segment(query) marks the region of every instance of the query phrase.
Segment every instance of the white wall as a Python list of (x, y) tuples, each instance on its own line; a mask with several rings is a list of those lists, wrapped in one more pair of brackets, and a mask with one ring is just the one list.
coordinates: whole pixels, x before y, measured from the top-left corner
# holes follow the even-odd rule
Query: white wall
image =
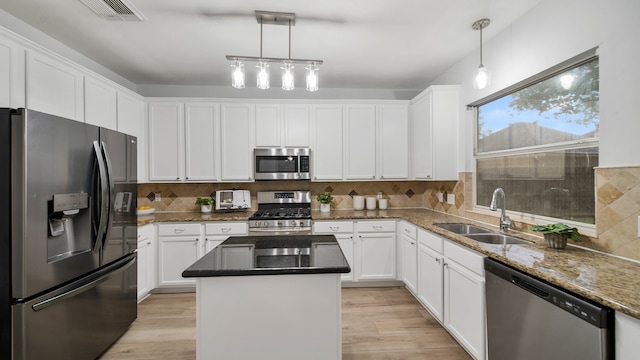
[[(600, 64), (600, 167), (640, 166), (640, 121), (636, 108), (640, 95), (640, 41), (638, 37), (640, 33), (640, 0), (543, 0), (538, 6), (515, 22), (506, 30), (498, 34), (491, 34), (491, 25), (483, 33), (486, 40), (483, 47), (483, 62), (492, 72), (492, 83), (487, 89), (474, 90), (471, 83), (472, 72), (478, 66), (479, 58), (477, 52), (472, 53), (439, 76), (431, 85), (450, 84), (462, 84), (462, 104), (468, 104), (540, 72), (589, 49), (599, 46)], [(471, 171), (473, 167), (473, 128), (474, 116), (472, 111), (465, 111), (461, 120), (463, 132), (461, 144), (466, 145), (462, 171)]]

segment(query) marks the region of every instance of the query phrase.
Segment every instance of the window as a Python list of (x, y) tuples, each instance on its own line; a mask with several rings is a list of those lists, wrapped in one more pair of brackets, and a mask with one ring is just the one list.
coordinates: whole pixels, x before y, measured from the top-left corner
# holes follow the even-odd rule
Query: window
[(592, 55), (575, 63), (574, 58), (571, 66), (552, 69), (529, 80), (491, 97), (474, 106), (477, 110), (477, 134), (475, 151), (476, 169), (476, 205), (489, 207), (493, 190), (498, 187), (502, 187), (507, 195), (507, 209), (529, 215), (555, 218), (588, 224), (595, 224), (595, 212), (594, 167), (598, 166), (599, 92), (599, 63), (594, 51)]

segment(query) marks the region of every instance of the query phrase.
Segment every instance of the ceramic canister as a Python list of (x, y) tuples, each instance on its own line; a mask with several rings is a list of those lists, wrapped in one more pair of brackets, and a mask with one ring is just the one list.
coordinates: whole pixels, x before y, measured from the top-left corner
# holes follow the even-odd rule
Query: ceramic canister
[(363, 210), (364, 208), (364, 196), (353, 196), (353, 205), (355, 210)]
[(376, 208), (376, 203), (377, 199), (374, 197), (367, 197), (366, 200), (366, 206), (368, 210), (375, 210)]

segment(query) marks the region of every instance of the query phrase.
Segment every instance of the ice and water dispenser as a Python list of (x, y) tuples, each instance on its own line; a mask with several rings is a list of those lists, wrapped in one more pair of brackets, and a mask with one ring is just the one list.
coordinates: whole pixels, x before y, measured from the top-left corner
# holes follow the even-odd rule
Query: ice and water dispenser
[(54, 194), (53, 199), (49, 201), (49, 235), (47, 240), (48, 254), (48, 262), (52, 262), (64, 259), (83, 252), (91, 251), (91, 241), (85, 236), (80, 236), (76, 237), (76, 223), (75, 219), (79, 217), (86, 218), (89, 207), (89, 197), (87, 193), (72, 193), (70, 194)]

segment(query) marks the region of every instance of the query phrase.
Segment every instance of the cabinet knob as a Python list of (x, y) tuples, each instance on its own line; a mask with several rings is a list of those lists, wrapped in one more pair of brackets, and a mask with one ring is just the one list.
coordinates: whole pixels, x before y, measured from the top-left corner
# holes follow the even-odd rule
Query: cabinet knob
[(411, 245), (415, 245), (415, 242), (411, 241), (413, 242), (410, 242)]
[(177, 176), (176, 180), (180, 180), (179, 176), (178, 178)]
[(435, 258), (435, 261), (438, 263), (440, 263), (440, 259), (439, 258)]
[(151, 241), (150, 241), (146, 243), (148, 244), (146, 245), (151, 245)]

